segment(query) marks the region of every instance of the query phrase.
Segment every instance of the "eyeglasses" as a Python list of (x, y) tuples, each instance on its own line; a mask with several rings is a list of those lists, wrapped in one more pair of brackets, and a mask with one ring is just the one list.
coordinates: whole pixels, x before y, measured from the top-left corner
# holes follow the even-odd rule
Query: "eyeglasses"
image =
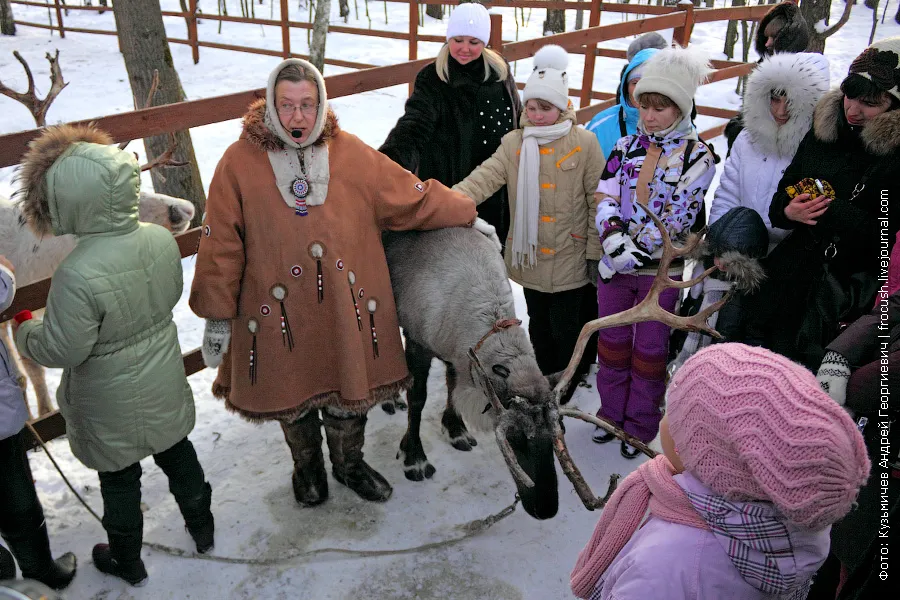
[(301, 113), (306, 116), (314, 116), (319, 108), (319, 103), (311, 103), (305, 102), (299, 105), (296, 105), (288, 103), (283, 103), (278, 106), (278, 113), (282, 116), (292, 116), (296, 110), (300, 110)]

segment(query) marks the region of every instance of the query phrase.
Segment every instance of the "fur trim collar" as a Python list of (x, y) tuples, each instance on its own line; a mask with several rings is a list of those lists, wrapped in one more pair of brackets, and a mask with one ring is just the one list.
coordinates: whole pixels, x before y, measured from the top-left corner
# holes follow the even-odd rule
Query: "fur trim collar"
[[(267, 152), (281, 151), (285, 146), (284, 142), (265, 125), (266, 105), (266, 99), (259, 99), (252, 103), (243, 118), (243, 137), (260, 149)], [(322, 132), (313, 144), (317, 145), (328, 143), (340, 130), (337, 117), (329, 106), (324, 121)]]
[(38, 235), (53, 235), (53, 227), (45, 176), (54, 163), (75, 143), (83, 142), (110, 146), (114, 141), (108, 134), (98, 129), (92, 124), (86, 125), (63, 125), (48, 127), (39, 136), (29, 143), (29, 148), (22, 160), (18, 178), (21, 182), (20, 188), (16, 193), (23, 214), (34, 232)]
[[(883, 157), (895, 152), (900, 148), (900, 109), (896, 109), (881, 114), (867, 122), (860, 133), (860, 139), (866, 151), (876, 156)], [(817, 105), (815, 111), (813, 125), (816, 138), (827, 143), (834, 143), (838, 141), (841, 124), (845, 122), (843, 115), (843, 94), (840, 89), (835, 89), (823, 96)]]
[[(759, 66), (749, 77), (743, 103), (743, 108), (745, 128), (756, 146), (766, 155), (776, 155), (782, 157), (792, 157), (812, 123), (816, 103), (829, 89), (828, 61), (822, 55), (810, 53), (795, 54), (777, 54), (761, 62)], [(770, 113), (770, 98), (772, 91), (783, 91), (786, 96), (790, 118), (785, 125), (779, 126)]]

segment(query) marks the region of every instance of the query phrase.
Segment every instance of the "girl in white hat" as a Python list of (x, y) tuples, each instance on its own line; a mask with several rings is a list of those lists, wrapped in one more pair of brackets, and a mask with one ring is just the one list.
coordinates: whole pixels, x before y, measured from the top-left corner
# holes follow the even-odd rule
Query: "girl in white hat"
[[(505, 251), (505, 258), (510, 278), (524, 287), (529, 317), (529, 332), (539, 366), (546, 375), (566, 368), (582, 325), (595, 317), (592, 282), (588, 262), (600, 258), (601, 249), (594, 223), (595, 207), (593, 197), (604, 163), (596, 135), (576, 126), (575, 114), (568, 97), (567, 54), (561, 47), (550, 45), (540, 49), (534, 57), (534, 69), (524, 88), (525, 112), (520, 123), (523, 128), (506, 134), (496, 152), (455, 188), (481, 203), (504, 186), (508, 187), (512, 227)], [(587, 352), (575, 377), (587, 372), (593, 357)]]

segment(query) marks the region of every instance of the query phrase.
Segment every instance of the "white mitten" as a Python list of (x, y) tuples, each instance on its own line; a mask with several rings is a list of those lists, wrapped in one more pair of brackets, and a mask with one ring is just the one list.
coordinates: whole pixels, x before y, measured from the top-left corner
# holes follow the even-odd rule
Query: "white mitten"
[(498, 252), (502, 250), (502, 245), (496, 233), (496, 228), (484, 220), (477, 216), (473, 223), (472, 227), (487, 237), (495, 246)]
[(611, 234), (604, 239), (602, 243), (606, 256), (608, 256), (612, 267), (619, 273), (630, 273), (650, 262), (651, 258), (647, 253), (637, 248), (631, 238), (624, 234), (618, 231)]
[(616, 271), (605, 263), (609, 260), (606, 256), (604, 259), (598, 262), (598, 273), (600, 280), (604, 283), (608, 283), (616, 273)]
[(221, 320), (207, 319), (204, 331), (203, 343), (201, 350), (202, 357), (205, 365), (210, 368), (216, 368), (221, 364), (223, 355), (227, 352), (229, 346), (231, 334), (231, 324), (229, 320)]
[(844, 356), (834, 351), (828, 351), (825, 355), (816, 376), (817, 380), (824, 391), (841, 406), (845, 405), (846, 399), (848, 381), (851, 374), (849, 363)]

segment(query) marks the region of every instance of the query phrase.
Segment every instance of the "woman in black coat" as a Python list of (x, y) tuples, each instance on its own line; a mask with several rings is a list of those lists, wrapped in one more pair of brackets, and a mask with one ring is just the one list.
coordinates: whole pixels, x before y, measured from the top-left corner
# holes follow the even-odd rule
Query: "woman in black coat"
[[(771, 203), (769, 215), (773, 226), (793, 231), (763, 262), (769, 279), (755, 296), (749, 343), (757, 343), (807, 365), (812, 370), (818, 369), (828, 344), (838, 333), (840, 324), (852, 321), (869, 311), (874, 302), (882, 255), (886, 260), (893, 245), (900, 208), (888, 211), (888, 199), (895, 207), (900, 189), (897, 183), (900, 152), (900, 74), (898, 67), (900, 38), (888, 38), (873, 45), (856, 58), (840, 88), (825, 95), (816, 106), (813, 127), (801, 143), (794, 159), (785, 171)], [(833, 199), (817, 191), (816, 179)], [(816, 191), (797, 194), (798, 188)]]
[[(416, 79), (413, 92), (406, 104), (404, 113), (379, 150), (408, 170), (425, 179), (433, 178), (450, 187), (458, 183), (496, 151), (503, 136), (517, 127), (522, 106), (509, 66), (499, 54), (485, 46), (490, 36), (490, 20), (486, 9), (478, 3), (465, 3), (454, 8), (448, 23), (447, 42), (440, 51), (435, 61), (422, 69)], [(506, 244), (510, 223), (507, 195), (504, 188), (478, 206), (479, 216), (495, 227), (502, 244)]]

